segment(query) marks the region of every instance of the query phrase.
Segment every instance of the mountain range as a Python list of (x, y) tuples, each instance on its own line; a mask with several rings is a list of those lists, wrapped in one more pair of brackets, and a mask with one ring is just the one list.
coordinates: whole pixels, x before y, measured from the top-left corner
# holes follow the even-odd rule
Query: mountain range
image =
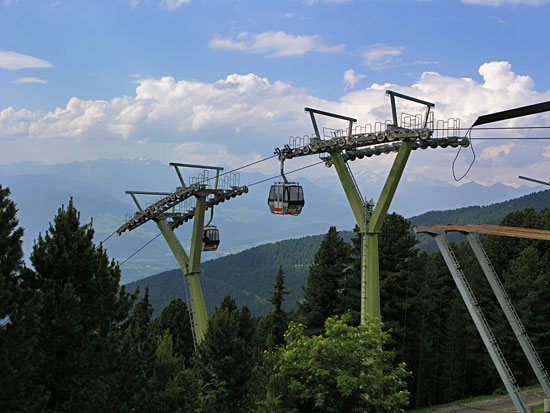
[[(27, 261), (32, 250), (32, 246), (39, 233), (46, 231), (58, 208), (72, 197), (75, 205), (81, 213), (81, 222), (88, 222), (93, 218), (96, 242), (105, 241), (104, 245), (112, 258), (122, 262), (157, 235), (158, 231), (152, 222), (119, 237), (112, 234), (136, 208), (126, 190), (172, 191), (180, 184), (174, 170), (164, 163), (152, 159), (118, 160), (99, 159), (92, 161), (52, 164), (30, 162), (0, 165), (0, 184), (11, 189), (11, 198), (17, 203), (20, 225), (25, 229), (24, 250)], [(306, 202), (304, 210), (299, 217), (283, 217), (270, 214), (266, 202), (270, 181), (251, 186), (248, 194), (231, 200), (216, 208), (213, 223), (221, 230), (221, 244), (218, 251), (203, 254), (203, 260), (207, 261), (251, 248), (264, 243), (325, 233), (331, 224), (342, 230), (351, 230), (355, 223), (341, 186), (335, 174), (319, 176), (311, 174), (291, 179), (299, 180), (304, 189)], [(453, 209), (459, 206), (485, 205), (524, 195), (533, 190), (524, 186), (517, 188), (499, 184), (487, 187), (471, 182), (458, 186), (446, 185), (410, 175), (405, 175), (398, 189), (391, 209), (407, 217), (416, 216), (429, 210)], [(159, 237), (122, 266), (122, 283), (128, 283), (150, 275), (176, 268), (177, 263), (163, 240)], [(357, 176), (362, 193), (368, 198), (377, 198), (383, 182)], [(267, 174), (247, 173), (240, 170), (240, 185), (249, 185), (266, 179)], [(188, 224), (176, 231), (185, 249), (189, 247), (192, 225)], [(142, 197), (140, 201), (144, 204), (156, 200)], [(186, 170), (185, 174), (196, 175), (198, 170)]]

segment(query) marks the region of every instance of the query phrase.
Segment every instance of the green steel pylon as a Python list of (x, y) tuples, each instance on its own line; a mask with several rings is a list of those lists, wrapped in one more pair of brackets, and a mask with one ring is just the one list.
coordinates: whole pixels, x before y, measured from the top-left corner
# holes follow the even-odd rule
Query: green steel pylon
[(369, 219), (362, 197), (340, 152), (334, 152), (330, 153), (331, 158), (361, 232), (362, 252), (361, 279), (361, 323), (365, 323), (367, 314), (377, 317), (381, 315), (380, 302), (378, 236), (408, 159), (414, 143), (413, 141), (403, 141), (389, 174), (373, 213)]
[(191, 241), (190, 256), (188, 256), (168, 223), (162, 219), (157, 220), (156, 223), (182, 270), (184, 276), (189, 282), (190, 295), (193, 319), (197, 343), (201, 342), (207, 329), (208, 317), (204, 298), (199, 276), (200, 272), (200, 264), (202, 248), (202, 240), (206, 199), (203, 195), (197, 198), (192, 238)]

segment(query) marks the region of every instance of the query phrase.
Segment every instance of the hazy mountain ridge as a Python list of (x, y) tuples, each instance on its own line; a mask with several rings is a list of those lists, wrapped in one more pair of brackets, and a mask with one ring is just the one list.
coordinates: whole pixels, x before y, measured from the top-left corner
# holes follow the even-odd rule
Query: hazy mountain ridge
[[(44, 232), (60, 206), (67, 203), (71, 195), (81, 214), (81, 222), (89, 222), (93, 216), (96, 243), (105, 239), (125, 221), (125, 215), (134, 213), (136, 208), (125, 189), (169, 191), (179, 185), (177, 176), (172, 168), (162, 162), (149, 159), (99, 160), (50, 165), (32, 162), (0, 165), (0, 184), (10, 187), (13, 199), (19, 208), (20, 225), (25, 228), (24, 247), (27, 258), (40, 231)], [(263, 243), (323, 233), (332, 225), (349, 230), (355, 225), (354, 219), (340, 184), (336, 176), (297, 177), (304, 188), (306, 203), (303, 213), (298, 217), (281, 217), (270, 214), (265, 203), (270, 181), (251, 187), (248, 194), (231, 200), (216, 209), (213, 224), (219, 227), (221, 235), (221, 244), (218, 251), (204, 254), (203, 259), (212, 259), (247, 249)], [(437, 179), (432, 182), (419, 181), (413, 176), (407, 176), (400, 184), (391, 208), (407, 217), (426, 209), (443, 209), (457, 205), (467, 205), (477, 200), (478, 205), (521, 195), (530, 189), (525, 187), (517, 189), (503, 185), (485, 187), (470, 182), (461, 186), (444, 186)], [(122, 267), (124, 283), (177, 267), (177, 263), (161, 237), (141, 251)], [(110, 238), (105, 244), (110, 256), (121, 262), (158, 234), (158, 230), (153, 223), (148, 223), (134, 231)], [(362, 193), (369, 198), (377, 199), (383, 180), (373, 181), (363, 177), (359, 181)], [(188, 249), (191, 236), (191, 225), (185, 225), (176, 232), (183, 246)], [(257, 182), (266, 178), (262, 173), (244, 173), (240, 175), (240, 185)], [(154, 197), (140, 197), (142, 204), (155, 201)], [(184, 176), (196, 174), (198, 170), (186, 170)]]

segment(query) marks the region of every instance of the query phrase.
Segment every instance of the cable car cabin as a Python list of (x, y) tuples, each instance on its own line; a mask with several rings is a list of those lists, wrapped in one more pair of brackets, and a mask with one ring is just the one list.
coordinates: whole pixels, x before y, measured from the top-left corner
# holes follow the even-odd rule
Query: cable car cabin
[(202, 250), (205, 251), (212, 251), (217, 250), (220, 242), (219, 234), (219, 230), (214, 226), (208, 226), (203, 229)]
[(268, 199), (268, 203), (271, 213), (285, 215), (298, 215), (300, 214), (305, 203), (302, 188), (298, 183), (292, 182), (287, 183), (281, 182), (277, 182), (271, 186)]

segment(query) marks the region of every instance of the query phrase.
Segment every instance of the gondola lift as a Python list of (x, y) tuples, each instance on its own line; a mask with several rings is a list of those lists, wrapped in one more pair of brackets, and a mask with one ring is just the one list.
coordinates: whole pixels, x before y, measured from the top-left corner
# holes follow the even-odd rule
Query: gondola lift
[(281, 215), (299, 215), (301, 212), (305, 203), (304, 199), (303, 190), (299, 183), (295, 182), (289, 182), (284, 174), (284, 159), (280, 160), (281, 168), (281, 175), (284, 181), (282, 182), (275, 182), (270, 189), (268, 199), (268, 203), (271, 213)]
[(204, 251), (213, 251), (217, 250), (220, 242), (219, 231), (216, 226), (210, 225), (212, 221), (213, 217), (213, 205), (211, 208), (211, 217), (207, 225), (203, 228), (202, 249)]

